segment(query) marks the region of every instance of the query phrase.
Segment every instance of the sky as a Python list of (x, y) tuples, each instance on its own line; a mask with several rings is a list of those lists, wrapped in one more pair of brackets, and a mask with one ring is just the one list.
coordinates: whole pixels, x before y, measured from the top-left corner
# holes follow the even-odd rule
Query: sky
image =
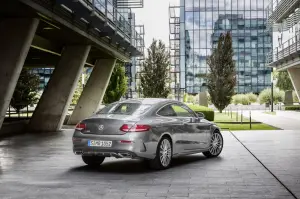
[(144, 24), (145, 28), (145, 46), (148, 47), (151, 43), (153, 38), (157, 39), (157, 40), (161, 39), (166, 45), (167, 46), (169, 46), (169, 4), (173, 5), (175, 4), (179, 5), (180, 0), (144, 0), (144, 8), (136, 9), (133, 10), (134, 13), (136, 13), (136, 23), (137, 25), (142, 24)]

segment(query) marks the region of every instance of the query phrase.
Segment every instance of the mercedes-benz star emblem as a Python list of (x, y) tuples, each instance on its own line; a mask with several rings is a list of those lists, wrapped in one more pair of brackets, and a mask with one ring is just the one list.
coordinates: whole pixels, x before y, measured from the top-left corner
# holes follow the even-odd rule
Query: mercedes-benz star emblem
[(101, 132), (104, 128), (104, 125), (99, 125), (98, 128)]

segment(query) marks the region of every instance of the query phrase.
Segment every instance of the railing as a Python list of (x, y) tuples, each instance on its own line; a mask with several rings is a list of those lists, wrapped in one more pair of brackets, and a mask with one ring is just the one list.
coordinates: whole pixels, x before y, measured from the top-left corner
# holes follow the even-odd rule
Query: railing
[(142, 8), (143, 6), (144, 0), (117, 0), (116, 3), (118, 8)]
[(133, 46), (139, 49), (141, 46), (140, 42), (143, 38), (139, 36), (139, 33), (135, 30), (135, 26), (132, 26), (130, 22), (129, 21), (130, 19), (124, 17), (122, 13), (120, 13), (113, 3), (113, 0), (83, 0), (92, 10), (93, 13), (97, 13), (97, 14), (106, 16), (107, 20), (107, 24), (115, 28), (115, 30), (121, 32), (127, 39), (131, 44)]
[(268, 58), (268, 62), (269, 64), (275, 62), (276, 62), (300, 51), (300, 34), (299, 34), (285, 42), (279, 47), (275, 48), (272, 52), (269, 53)]
[(269, 5), (267, 7), (267, 13), (269, 20), (274, 21), (272, 22), (277, 22), (283, 15), (287, 14), (288, 15), (286, 16), (290, 15), (286, 13), (288, 13), (288, 11), (292, 9), (296, 4), (300, 2), (299, 0), (270, 0), (269, 3)]

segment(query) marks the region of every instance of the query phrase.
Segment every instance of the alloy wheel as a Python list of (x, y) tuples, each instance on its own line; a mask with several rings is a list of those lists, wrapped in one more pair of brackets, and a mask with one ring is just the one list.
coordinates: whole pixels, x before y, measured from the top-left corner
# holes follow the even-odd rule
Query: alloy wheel
[(168, 139), (164, 139), (161, 143), (160, 148), (160, 154), (159, 152), (160, 161), (162, 165), (162, 166), (167, 167), (169, 166), (171, 159), (172, 155), (171, 153), (172, 149), (171, 148), (171, 144), (169, 140)]
[(214, 133), (211, 139), (211, 145), (209, 149), (209, 152), (213, 155), (218, 155), (221, 151), (223, 147), (223, 140), (220, 134), (218, 133)]

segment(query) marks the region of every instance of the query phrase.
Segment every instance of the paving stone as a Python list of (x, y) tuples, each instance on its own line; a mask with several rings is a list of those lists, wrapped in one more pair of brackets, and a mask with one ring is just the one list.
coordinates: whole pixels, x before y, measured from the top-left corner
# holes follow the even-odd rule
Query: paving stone
[[(25, 199), (23, 198), (42, 199), (89, 198), (136, 199), (153, 198), (157, 199), (210, 198), (281, 198), (289, 199), (291, 195), (228, 131), (223, 133), (225, 144), (224, 149), (220, 157), (212, 159), (207, 159), (201, 154), (192, 155), (184, 157), (175, 158), (171, 169), (160, 171), (150, 170), (143, 165), (141, 161), (135, 160), (107, 158), (99, 168), (90, 168), (84, 165), (80, 157), (73, 154), (71, 142), (72, 130), (66, 130), (59, 134), (24, 135), (6, 139), (0, 142), (0, 198)], [(272, 150), (279, 146), (272, 146), (263, 153), (259, 152), (263, 147), (259, 145), (257, 149), (251, 138), (246, 138), (245, 143), (250, 145), (254, 152), (270, 165), (273, 170), (297, 193), (299, 172), (297, 165), (298, 161), (285, 157), (283, 162), (280, 158), (287, 154), (281, 152), (278, 159), (275, 154), (267, 158), (268, 154), (273, 154)], [(292, 169), (282, 166), (285, 161)], [(297, 153), (291, 153), (292, 158), (296, 157)]]

